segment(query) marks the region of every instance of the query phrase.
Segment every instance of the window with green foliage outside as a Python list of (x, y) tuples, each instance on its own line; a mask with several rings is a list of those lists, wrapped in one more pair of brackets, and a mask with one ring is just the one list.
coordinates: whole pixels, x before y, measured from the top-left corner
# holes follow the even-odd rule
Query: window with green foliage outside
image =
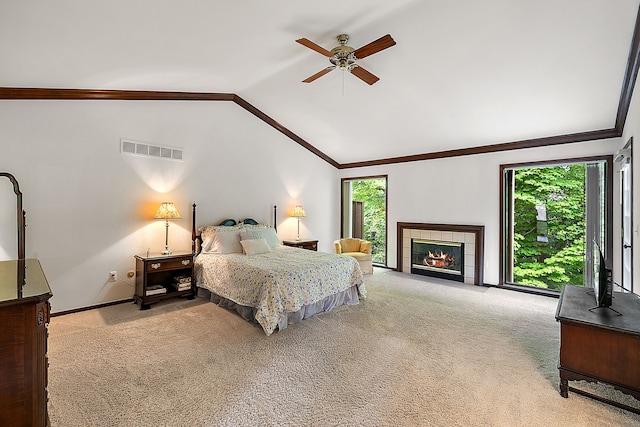
[(372, 260), (374, 264), (386, 266), (387, 215), (386, 211), (387, 203), (387, 176), (377, 176), (373, 177), (342, 179), (342, 223), (341, 232), (343, 237), (359, 237), (372, 242)]
[(560, 290), (564, 284), (583, 284), (586, 247), (585, 208), (585, 163), (572, 165), (525, 169), (515, 171), (513, 252), (514, 256), (513, 277), (514, 282), (532, 286)]
[(606, 161), (576, 162), (525, 167), (508, 167), (504, 169), (505, 199), (503, 227), (505, 239), (503, 258), (506, 262), (504, 282), (559, 291), (566, 284), (590, 287), (592, 278), (592, 255), (594, 244), (604, 248), (605, 234), (605, 207)]

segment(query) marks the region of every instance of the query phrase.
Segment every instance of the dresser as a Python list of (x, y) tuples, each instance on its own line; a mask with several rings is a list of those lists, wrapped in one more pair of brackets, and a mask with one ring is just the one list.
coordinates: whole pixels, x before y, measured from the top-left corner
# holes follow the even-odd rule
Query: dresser
[(560, 297), (555, 318), (560, 324), (560, 354), (558, 367), (560, 379), (560, 395), (567, 398), (570, 391), (608, 403), (639, 414), (639, 410), (569, 385), (570, 380), (583, 380), (608, 384), (619, 390), (640, 400), (640, 313), (640, 299), (637, 295), (625, 293), (614, 293), (611, 308), (595, 308), (595, 299), (592, 288), (565, 285)]
[(44, 273), (38, 260), (34, 259), (0, 261), (0, 426), (44, 426), (49, 425), (47, 411), (47, 372), (48, 368), (47, 351), (48, 327), (50, 311), (49, 300), (52, 294)]

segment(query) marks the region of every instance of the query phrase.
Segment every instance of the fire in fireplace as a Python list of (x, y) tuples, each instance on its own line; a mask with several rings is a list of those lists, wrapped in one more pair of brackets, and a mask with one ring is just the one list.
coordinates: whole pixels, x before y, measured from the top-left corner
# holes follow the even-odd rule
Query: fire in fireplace
[(416, 239), (411, 239), (411, 273), (454, 280), (464, 282), (464, 243), (458, 242), (449, 242), (432, 240)]

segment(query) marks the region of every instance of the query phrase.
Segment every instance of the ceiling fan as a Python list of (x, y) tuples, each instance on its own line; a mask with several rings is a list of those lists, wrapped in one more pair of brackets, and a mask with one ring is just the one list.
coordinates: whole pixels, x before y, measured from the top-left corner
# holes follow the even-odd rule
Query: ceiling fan
[(337, 68), (343, 71), (348, 71), (366, 83), (371, 85), (377, 82), (379, 78), (358, 65), (357, 61), (371, 55), (393, 46), (397, 43), (388, 34), (372, 42), (357, 49), (354, 49), (347, 45), (350, 36), (342, 34), (336, 37), (340, 45), (330, 51), (307, 39), (302, 38), (295, 41), (327, 57), (332, 65), (307, 78), (302, 82), (309, 83)]

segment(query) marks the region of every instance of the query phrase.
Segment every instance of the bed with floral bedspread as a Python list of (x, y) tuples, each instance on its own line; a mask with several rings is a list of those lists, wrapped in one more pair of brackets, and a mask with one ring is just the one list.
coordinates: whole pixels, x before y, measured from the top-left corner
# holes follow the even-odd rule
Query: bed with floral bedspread
[(287, 325), (312, 316), (319, 312), (328, 311), (339, 305), (346, 304), (353, 305), (366, 295), (362, 272), (356, 260), (350, 257), (283, 246), (278, 246), (265, 253), (247, 255), (243, 253), (220, 254), (214, 253), (202, 253), (197, 256), (195, 262), (195, 277), (197, 287), (205, 289), (214, 295), (215, 301), (231, 308), (249, 309), (249, 313), (243, 316), (259, 323), (268, 336), (278, 329), (284, 329)]

